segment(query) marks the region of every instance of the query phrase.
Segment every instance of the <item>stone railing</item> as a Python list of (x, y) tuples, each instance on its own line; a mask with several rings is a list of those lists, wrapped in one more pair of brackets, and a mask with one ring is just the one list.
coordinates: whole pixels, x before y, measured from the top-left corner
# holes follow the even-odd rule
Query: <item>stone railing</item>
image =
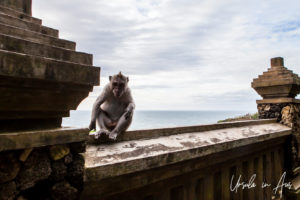
[[(271, 199), (271, 195), (280, 197), (281, 190), (274, 190), (285, 170), (284, 163), (286, 159), (285, 152), (285, 146), (291, 135), (291, 129), (272, 120), (259, 120), (230, 123), (225, 123), (200, 126), (160, 129), (127, 132), (121, 140), (116, 143), (96, 145), (89, 145), (85, 154), (85, 188), (80, 199), (159, 199), (166, 200), (187, 199), (191, 200), (228, 199)], [(240, 182), (251, 182), (251, 177), (256, 176), (253, 182), (257, 186), (250, 189), (237, 188), (235, 193), (234, 187), (237, 183), (239, 175), (241, 175)], [(270, 185), (264, 188), (261, 186), (263, 182)]]

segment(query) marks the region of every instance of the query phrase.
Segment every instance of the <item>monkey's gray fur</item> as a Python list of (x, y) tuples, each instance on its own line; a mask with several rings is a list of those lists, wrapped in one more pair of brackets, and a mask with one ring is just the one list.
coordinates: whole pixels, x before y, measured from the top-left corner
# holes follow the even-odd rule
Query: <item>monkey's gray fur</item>
[(101, 93), (96, 100), (93, 106), (91, 120), (89, 127), (90, 130), (96, 129), (96, 120), (101, 130), (96, 133), (96, 139), (103, 135), (108, 135), (109, 139), (116, 140), (118, 135), (123, 132), (127, 130), (131, 123), (134, 110), (135, 106), (131, 93), (130, 89), (128, 85), (129, 78), (124, 76), (121, 72), (117, 74), (109, 77), (110, 82), (106, 85)]

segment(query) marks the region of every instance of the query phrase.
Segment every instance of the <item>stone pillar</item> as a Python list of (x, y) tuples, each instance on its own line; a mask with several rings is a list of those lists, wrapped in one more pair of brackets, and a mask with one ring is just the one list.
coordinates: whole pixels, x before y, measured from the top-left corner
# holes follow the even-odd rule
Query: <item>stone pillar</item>
[[(271, 67), (265, 72), (257, 78), (252, 81), (252, 86), (263, 99), (261, 100), (257, 100), (257, 106), (260, 119), (276, 118), (278, 122), (283, 124), (292, 128), (293, 134), (290, 141), (288, 142), (286, 150), (288, 160), (285, 160), (286, 169), (290, 179), (295, 180), (300, 177), (300, 153), (298, 150), (300, 146), (300, 100), (295, 98), (300, 92), (300, 79), (298, 75), (284, 67), (284, 59), (280, 57), (271, 58)], [(300, 198), (300, 184), (296, 184), (297, 180), (292, 189), (287, 192), (291, 199)]]

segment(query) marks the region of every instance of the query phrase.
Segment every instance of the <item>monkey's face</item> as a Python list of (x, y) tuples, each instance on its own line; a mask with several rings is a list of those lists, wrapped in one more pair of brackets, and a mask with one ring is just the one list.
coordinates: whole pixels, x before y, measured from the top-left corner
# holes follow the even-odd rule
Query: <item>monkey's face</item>
[(114, 96), (118, 98), (122, 96), (125, 92), (127, 88), (127, 84), (129, 80), (129, 78), (124, 76), (121, 72), (120, 73), (113, 76), (109, 76), (111, 90)]
[(119, 98), (120, 97), (124, 94), (126, 87), (127, 83), (126, 85), (126, 82), (119, 79), (120, 80), (113, 80), (111, 85), (112, 91), (115, 97)]

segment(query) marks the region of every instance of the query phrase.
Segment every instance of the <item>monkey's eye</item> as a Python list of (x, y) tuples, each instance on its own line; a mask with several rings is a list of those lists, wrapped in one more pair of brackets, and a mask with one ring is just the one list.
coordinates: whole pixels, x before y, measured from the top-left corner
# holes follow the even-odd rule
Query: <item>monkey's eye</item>
[(124, 87), (126, 85), (124, 83), (120, 83), (119, 86), (120, 87)]
[(117, 82), (113, 82), (112, 86), (113, 85), (115, 87), (119, 86), (118, 85), (118, 83)]

